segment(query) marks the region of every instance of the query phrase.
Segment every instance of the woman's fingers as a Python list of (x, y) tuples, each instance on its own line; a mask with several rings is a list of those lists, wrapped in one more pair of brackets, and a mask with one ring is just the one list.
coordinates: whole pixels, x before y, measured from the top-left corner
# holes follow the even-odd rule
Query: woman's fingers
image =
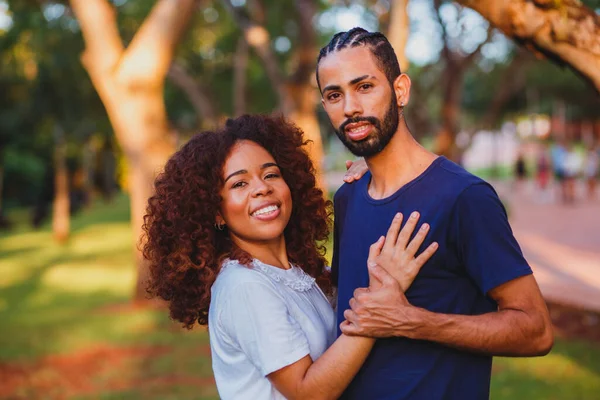
[(406, 254), (409, 258), (413, 258), (424, 241), (430, 228), (428, 224), (424, 222), (421, 226), (417, 233), (414, 237), (410, 242), (406, 248)]
[(395, 246), (398, 238), (398, 234), (400, 231), (401, 223), (402, 225), (403, 216), (401, 213), (397, 213), (391, 223), (386, 236), (385, 240), (385, 244), (382, 251), (386, 251), (387, 250), (391, 251)]
[(418, 270), (428, 261), (437, 250), (439, 246), (437, 242), (433, 242), (417, 257), (415, 259), (415, 264)]
[(375, 263), (375, 258), (380, 254), (385, 242), (385, 237), (381, 236), (377, 241), (370, 246), (369, 251), (368, 259), (368, 263)]
[(410, 216), (407, 221), (405, 225), (399, 235), (396, 245), (398, 247), (403, 251), (406, 249), (407, 245), (412, 234), (418, 222), (420, 215), (416, 210)]
[(358, 180), (368, 171), (368, 167), (364, 159), (359, 159), (355, 161), (346, 160), (346, 166), (347, 170), (344, 176), (343, 180), (348, 183)]

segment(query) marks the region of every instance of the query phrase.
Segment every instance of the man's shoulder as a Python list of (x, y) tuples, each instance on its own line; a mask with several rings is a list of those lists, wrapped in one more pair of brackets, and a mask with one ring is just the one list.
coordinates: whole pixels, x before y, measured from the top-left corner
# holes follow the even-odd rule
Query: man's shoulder
[(368, 172), (358, 180), (351, 183), (344, 183), (339, 187), (334, 196), (334, 203), (337, 207), (340, 203), (348, 201), (346, 200), (360, 191), (360, 188), (366, 185), (370, 179), (371, 174)]
[(485, 180), (471, 173), (459, 165), (445, 158), (439, 163), (439, 167), (431, 178), (437, 190), (440, 195), (445, 194), (449, 197), (458, 197), (467, 189), (473, 187), (485, 187), (490, 185)]
[(440, 173), (445, 175), (446, 177), (457, 182), (464, 182), (467, 186), (472, 184), (479, 183), (484, 183), (485, 181), (481, 178), (475, 175), (468, 171), (463, 167), (448, 159), (443, 158), (439, 165), (441, 168), (439, 169)]

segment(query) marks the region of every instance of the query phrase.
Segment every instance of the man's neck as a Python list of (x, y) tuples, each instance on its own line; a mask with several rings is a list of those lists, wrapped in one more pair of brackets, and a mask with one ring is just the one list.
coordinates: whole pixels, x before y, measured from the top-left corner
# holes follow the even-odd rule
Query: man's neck
[(369, 185), (368, 191), (370, 196), (375, 199), (382, 199), (390, 196), (403, 186), (417, 177), (425, 171), (438, 156), (423, 148), (412, 136), (403, 120), (399, 124), (398, 130), (386, 147), (378, 154), (366, 160), (372, 175), (372, 179)]

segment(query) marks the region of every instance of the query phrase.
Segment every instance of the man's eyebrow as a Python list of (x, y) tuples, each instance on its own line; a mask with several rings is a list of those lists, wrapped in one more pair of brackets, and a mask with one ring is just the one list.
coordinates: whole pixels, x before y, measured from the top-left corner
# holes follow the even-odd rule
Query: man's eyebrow
[[(358, 77), (351, 80), (350, 83), (352, 85), (353, 85), (365, 79), (369, 78), (369, 75), (364, 75), (359, 77)], [(376, 78), (373, 76), (371, 76), (371, 78)]]
[[(348, 84), (353, 85), (359, 82), (368, 78), (374, 79), (378, 79), (373, 75), (369, 76), (368, 74), (352, 79)], [(325, 87), (324, 87), (322, 92), (325, 93), (326, 91), (333, 90), (341, 90), (341, 86), (337, 85), (329, 85)]]
[[(249, 171), (242, 169), (244, 170), (239, 170), (230, 174), (225, 180), (224, 182), (226, 182), (231, 178), (234, 176), (245, 174), (249, 173), (247, 172)], [(262, 170), (267, 168), (270, 167), (274, 167), (272, 166), (279, 168), (279, 166), (275, 163), (270, 162), (262, 165), (261, 165), (260, 169)]]

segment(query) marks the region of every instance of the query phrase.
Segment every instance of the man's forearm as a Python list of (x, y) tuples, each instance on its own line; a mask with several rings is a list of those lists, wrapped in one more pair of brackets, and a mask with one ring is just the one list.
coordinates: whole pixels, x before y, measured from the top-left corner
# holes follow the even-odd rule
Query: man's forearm
[(414, 339), (426, 340), (442, 344), (447, 346), (488, 355), (501, 356), (537, 356), (547, 354), (552, 346), (553, 340), (553, 332), (535, 315), (529, 315), (523, 311), (509, 309), (475, 316), (434, 313), (421, 308), (413, 307), (411, 312), (412, 316), (410, 323), (404, 322), (397, 327), (397, 335)]

